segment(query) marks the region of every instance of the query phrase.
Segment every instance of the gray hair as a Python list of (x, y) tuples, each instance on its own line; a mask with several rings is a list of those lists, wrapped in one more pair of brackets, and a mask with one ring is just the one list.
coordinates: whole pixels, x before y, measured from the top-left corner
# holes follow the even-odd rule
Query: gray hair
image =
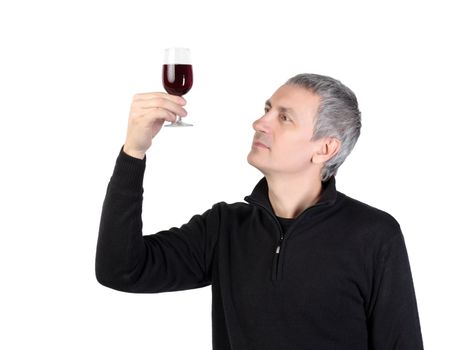
[(347, 87), (337, 80), (330, 77), (314, 74), (299, 74), (287, 80), (286, 85), (294, 85), (302, 87), (312, 92), (320, 97), (320, 104), (317, 113), (317, 120), (314, 128), (313, 137), (313, 141), (325, 137), (333, 137), (342, 142), (339, 151), (331, 158), (325, 162), (321, 172), (321, 180), (326, 181), (331, 177), (336, 175), (338, 169), (350, 153), (354, 147), (360, 134), (361, 124), (361, 113), (358, 108), (358, 103), (355, 94)]

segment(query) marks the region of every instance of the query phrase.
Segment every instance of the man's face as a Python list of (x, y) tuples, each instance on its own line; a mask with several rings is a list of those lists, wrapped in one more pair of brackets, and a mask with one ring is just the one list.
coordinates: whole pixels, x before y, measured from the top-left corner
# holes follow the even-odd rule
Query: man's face
[(320, 97), (301, 87), (292, 85), (282, 85), (266, 103), (264, 115), (253, 123), (255, 133), (251, 150), (247, 158), (248, 162), (266, 175), (277, 174), (297, 174), (308, 170), (312, 165), (311, 161), (316, 145), (312, 140), (314, 127), (314, 119), (320, 103)]

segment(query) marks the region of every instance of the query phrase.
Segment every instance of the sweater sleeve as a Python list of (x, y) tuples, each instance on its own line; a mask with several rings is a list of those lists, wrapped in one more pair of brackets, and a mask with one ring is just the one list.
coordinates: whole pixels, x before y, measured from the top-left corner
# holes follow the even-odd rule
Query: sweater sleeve
[(180, 227), (144, 236), (142, 232), (142, 224), (143, 180), (146, 160), (140, 160), (127, 155), (121, 150), (108, 186), (103, 205), (97, 245), (95, 268), (97, 280), (103, 285), (121, 291), (138, 293), (167, 292), (204, 287), (211, 283), (211, 266), (217, 238), (218, 224), (215, 206), (201, 215), (196, 215), (187, 223)]
[(378, 255), (374, 272), (372, 296), (368, 312), (368, 321), (370, 350), (416, 350), (423, 349), (422, 338), (417, 305), (412, 276), (406, 247), (401, 229), (398, 224), (393, 237), (385, 244)]

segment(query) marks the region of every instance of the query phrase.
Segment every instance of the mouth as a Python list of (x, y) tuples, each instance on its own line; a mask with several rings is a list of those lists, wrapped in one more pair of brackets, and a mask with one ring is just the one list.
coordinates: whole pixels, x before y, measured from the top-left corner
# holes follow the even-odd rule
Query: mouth
[(260, 148), (269, 149), (269, 147), (261, 142), (259, 141), (255, 141), (254, 143), (253, 141), (253, 146), (256, 147)]

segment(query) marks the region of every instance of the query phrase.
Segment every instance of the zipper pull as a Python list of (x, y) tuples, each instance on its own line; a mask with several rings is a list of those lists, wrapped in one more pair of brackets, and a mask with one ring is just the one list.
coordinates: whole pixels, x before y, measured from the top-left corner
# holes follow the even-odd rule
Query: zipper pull
[(281, 244), (282, 244), (284, 237), (282, 233), (281, 235), (281, 239), (279, 245), (278, 245), (276, 250), (276, 254), (279, 254)]

